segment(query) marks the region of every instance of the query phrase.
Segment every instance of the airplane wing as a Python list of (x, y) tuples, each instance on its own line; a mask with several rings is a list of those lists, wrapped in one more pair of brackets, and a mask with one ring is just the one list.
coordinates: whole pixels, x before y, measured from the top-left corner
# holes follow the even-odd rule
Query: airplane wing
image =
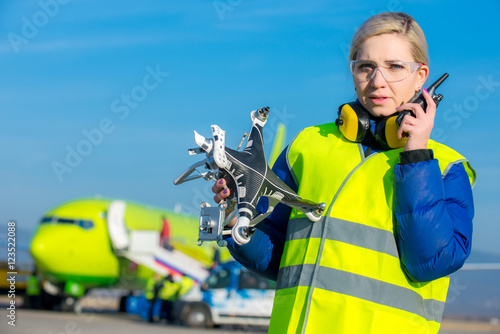
[(481, 270), (500, 270), (500, 263), (466, 263), (460, 270), (474, 271)]

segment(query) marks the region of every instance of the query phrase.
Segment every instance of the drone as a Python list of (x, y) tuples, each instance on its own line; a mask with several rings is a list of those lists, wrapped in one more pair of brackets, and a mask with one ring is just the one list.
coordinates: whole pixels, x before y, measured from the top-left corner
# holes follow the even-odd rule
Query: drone
[[(208, 139), (194, 131), (195, 143), (199, 146), (188, 150), (189, 155), (205, 153), (206, 158), (192, 165), (173, 181), (175, 185), (203, 177), (207, 181), (224, 178), (227, 186), (231, 191), (231, 195), (214, 207), (205, 202), (201, 203), (198, 246), (205, 241), (216, 241), (219, 247), (226, 247), (228, 242), (223, 239), (223, 235), (231, 235), (234, 241), (239, 245), (247, 244), (255, 231), (255, 226), (261, 222), (270, 215), (278, 203), (283, 203), (302, 212), (313, 222), (319, 221), (326, 208), (325, 203), (317, 203), (301, 198), (280, 179), (271, 169), (268, 164), (264, 153), (263, 128), (269, 116), (269, 107), (263, 107), (250, 113), (252, 124), (250, 134), (244, 135), (236, 151), (225, 146), (225, 132), (217, 125), (211, 125), (213, 139)], [(262, 196), (269, 198), (267, 212), (259, 214), (256, 209), (257, 203)], [(243, 150), (239, 150), (246, 136), (248, 136), (246, 145)], [(236, 223), (232, 228), (227, 226), (236, 216)], [(198, 167), (205, 167), (206, 172), (197, 171)], [(225, 216), (233, 208), (232, 212)]]

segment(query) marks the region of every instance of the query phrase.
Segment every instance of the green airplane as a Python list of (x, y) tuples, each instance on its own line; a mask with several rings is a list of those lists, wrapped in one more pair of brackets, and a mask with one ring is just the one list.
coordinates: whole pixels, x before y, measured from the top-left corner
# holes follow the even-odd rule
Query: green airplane
[[(188, 276), (196, 282), (203, 281), (208, 275), (207, 269), (212, 265), (215, 247), (209, 244), (197, 245), (199, 218), (176, 213), (135, 203), (118, 200), (90, 198), (84, 198), (66, 202), (46, 212), (35, 231), (30, 246), (30, 251), (38, 271), (43, 277), (43, 288), (45, 299), (43, 303), (46, 307), (63, 310), (77, 310), (79, 298), (92, 288), (114, 287), (131, 291), (144, 288), (147, 280), (156, 273)], [(226, 249), (219, 249), (223, 261), (227, 260), (230, 256)]]

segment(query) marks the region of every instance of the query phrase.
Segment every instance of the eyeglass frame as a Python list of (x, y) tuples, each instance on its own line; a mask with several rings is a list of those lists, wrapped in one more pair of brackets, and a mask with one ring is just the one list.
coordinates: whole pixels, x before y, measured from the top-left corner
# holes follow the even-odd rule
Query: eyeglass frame
[[(389, 81), (386, 77), (384, 72), (377, 63), (372, 61), (366, 60), (349, 60), (349, 67), (354, 79), (361, 83), (363, 82), (367, 82), (371, 80), (375, 77), (376, 71), (379, 70), (384, 78), (386, 82), (390, 83), (399, 82), (407, 78), (416, 71), (424, 65), (424, 63), (418, 62), (406, 62), (400, 61), (388, 62), (391, 64), (397, 64), (406, 65), (410, 64), (410, 70), (405, 72), (408, 74), (403, 78), (395, 81)], [(361, 62), (370, 63), (375, 65), (375, 68), (371, 75), (367, 80), (359, 81), (354, 73), (353, 68), (356, 64), (361, 63)]]

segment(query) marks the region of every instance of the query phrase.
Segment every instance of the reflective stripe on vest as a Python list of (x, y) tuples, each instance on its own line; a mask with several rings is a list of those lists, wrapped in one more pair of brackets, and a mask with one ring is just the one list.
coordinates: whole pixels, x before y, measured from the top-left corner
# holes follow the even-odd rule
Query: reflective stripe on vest
[[(402, 310), (416, 314), (424, 318), (428, 321), (433, 321), (440, 322), (444, 307), (445, 302), (432, 299), (423, 299), (419, 293), (402, 287), (398, 287), (382, 281), (331, 268), (319, 267), (316, 277), (317, 283), (314, 288), (322, 289), (355, 297)], [(291, 288), (301, 286), (307, 286), (315, 268), (313, 264), (302, 265), (285, 267), (282, 274), (284, 278), (282, 283), (277, 287), (278, 289)], [(342, 281), (347, 282), (352, 282), (350, 286), (337, 284)], [(304, 277), (309, 277), (303, 281), (300, 279)]]
[[(304, 129), (289, 147), (288, 162), (299, 186), (299, 195), (312, 200), (331, 203), (329, 211), (319, 222), (311, 223), (301, 212), (292, 211), (288, 227), (284, 252), (281, 260), (278, 283), (269, 333), (308, 333), (330, 332), (337, 333), (437, 333), (444, 308), (449, 281), (448, 276), (431, 282), (417, 283), (409, 281), (402, 270), (395, 241), (392, 202), (394, 167), (398, 162), (401, 149), (378, 153), (364, 158), (361, 145), (347, 142), (333, 124)], [(472, 183), (475, 175), (462, 156), (443, 145), (430, 141), (429, 145), (438, 159), (442, 174), (446, 173), (452, 164), (464, 162)]]

